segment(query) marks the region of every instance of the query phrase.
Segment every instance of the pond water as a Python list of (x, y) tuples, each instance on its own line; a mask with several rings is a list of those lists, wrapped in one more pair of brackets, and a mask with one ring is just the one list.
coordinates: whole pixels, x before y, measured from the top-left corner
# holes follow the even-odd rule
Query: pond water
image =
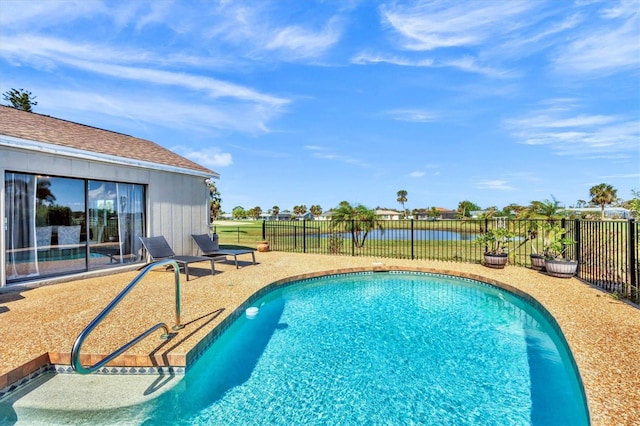
[[(422, 241), (426, 240), (445, 241), (475, 240), (477, 234), (473, 233), (464, 233), (455, 231), (441, 230), (413, 230), (413, 239)], [(384, 230), (376, 229), (368, 232), (367, 236), (367, 240), (411, 240), (412, 236), (412, 231), (409, 229), (386, 229)], [(337, 234), (345, 238), (351, 238), (351, 233), (343, 233)], [(324, 239), (333, 236), (330, 234), (323, 234)], [(310, 233), (308, 237), (312, 236)]]

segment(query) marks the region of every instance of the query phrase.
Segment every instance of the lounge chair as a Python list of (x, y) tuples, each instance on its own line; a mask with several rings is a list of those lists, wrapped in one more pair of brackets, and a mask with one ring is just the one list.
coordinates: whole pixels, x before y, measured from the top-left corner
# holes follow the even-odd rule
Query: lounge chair
[(189, 264), (206, 261), (211, 261), (212, 276), (215, 272), (214, 259), (209, 257), (195, 256), (177, 256), (169, 245), (164, 236), (158, 236), (156, 237), (140, 237), (141, 242), (153, 260), (170, 259), (176, 261), (179, 265), (183, 267), (188, 281), (189, 279)]
[(213, 233), (211, 237), (205, 233), (200, 235), (192, 235), (192, 237), (202, 253), (203, 256), (215, 258), (223, 258), (226, 260), (226, 256), (233, 256), (236, 264), (236, 268), (239, 268), (237, 257), (238, 255), (251, 254), (253, 264), (256, 264), (254, 250), (246, 249), (235, 250), (233, 249), (219, 249), (218, 235)]

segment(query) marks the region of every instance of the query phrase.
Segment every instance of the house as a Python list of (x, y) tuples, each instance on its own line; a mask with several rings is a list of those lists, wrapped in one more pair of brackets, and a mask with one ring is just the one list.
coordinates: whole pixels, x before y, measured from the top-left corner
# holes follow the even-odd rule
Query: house
[(322, 213), (316, 220), (320, 220), (324, 221), (327, 220), (331, 220), (332, 216), (336, 213), (335, 212), (334, 210), (329, 210), (327, 211)]
[(0, 234), (0, 288), (20, 284), (38, 285), (47, 282), (56, 282), (56, 277), (85, 276), (107, 272), (114, 268), (137, 268), (146, 260), (139, 240), (140, 236), (164, 235), (177, 254), (197, 254), (189, 234), (207, 233), (209, 222), (208, 185), (218, 174), (150, 141), (52, 117), (0, 105), (0, 208), (4, 213), (0, 218), (0, 226), (6, 231)]
[(402, 212), (399, 212), (395, 210), (385, 209), (376, 209), (375, 211), (375, 215), (381, 220), (400, 220), (403, 216)]
[[(633, 218), (633, 215), (631, 210), (621, 207), (605, 207), (604, 212), (605, 218), (612, 219), (623, 219), (627, 220)], [(571, 207), (569, 208), (564, 208), (559, 210), (562, 211), (578, 214), (596, 216), (594, 217), (600, 218), (602, 213), (602, 207), (587, 207), (583, 208)]]

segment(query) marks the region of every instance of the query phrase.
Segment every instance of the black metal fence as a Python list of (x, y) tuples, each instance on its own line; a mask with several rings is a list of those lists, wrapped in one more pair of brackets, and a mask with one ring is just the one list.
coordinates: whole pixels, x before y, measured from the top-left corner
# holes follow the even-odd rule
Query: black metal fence
[[(482, 263), (485, 248), (474, 241), (477, 235), (496, 227), (508, 228), (515, 236), (509, 247), (509, 262), (513, 265), (531, 267), (530, 254), (542, 254), (550, 236), (544, 229), (546, 224), (554, 224), (547, 220), (517, 220), (500, 218), (476, 220), (397, 220), (377, 221), (372, 228), (372, 223), (354, 220), (341, 222), (313, 220), (297, 221), (263, 221), (262, 237), (270, 243), (271, 250), (306, 253), (450, 261)], [(638, 225), (634, 220), (616, 221), (561, 220), (555, 223), (565, 229), (567, 238), (573, 239), (576, 243), (566, 247), (564, 258), (578, 260), (577, 277), (621, 297), (640, 303), (639, 281), (640, 233)]]

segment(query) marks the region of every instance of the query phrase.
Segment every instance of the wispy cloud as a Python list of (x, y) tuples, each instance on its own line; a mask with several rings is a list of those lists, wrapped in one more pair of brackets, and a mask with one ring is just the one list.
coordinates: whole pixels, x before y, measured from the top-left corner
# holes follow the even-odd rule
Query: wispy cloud
[(529, 2), (455, 2), (426, 1), (413, 3), (385, 5), (380, 9), (384, 22), (399, 34), (402, 47), (409, 50), (432, 50), (440, 48), (475, 46), (494, 38), (496, 33), (505, 33), (513, 29), (518, 17), (522, 17), (536, 5)]
[(640, 20), (640, 10), (636, 1), (622, 2), (618, 7), (614, 7), (607, 9), (602, 12), (603, 21), (597, 26), (593, 26), (583, 30), (569, 43), (560, 45), (552, 62), (552, 67), (558, 72), (571, 75), (578, 73), (600, 77), (628, 70), (636, 71), (640, 65), (640, 40), (639, 36)]
[(2, 5), (2, 13), (0, 13), (0, 26), (7, 29), (23, 29), (26, 25), (32, 30), (54, 26), (58, 24), (72, 21), (78, 18), (84, 18), (98, 14), (108, 14), (108, 7), (104, 5), (102, 1), (93, 0), (59, 1), (31, 2), (27, 8), (23, 1), (17, 0), (3, 0)]
[(312, 156), (315, 158), (332, 161), (340, 162), (365, 168), (370, 168), (371, 166), (369, 164), (362, 160), (348, 155), (344, 155), (327, 148), (315, 145), (306, 145), (304, 149), (312, 152)]
[(281, 50), (283, 58), (290, 58), (294, 59), (305, 58), (313, 58), (321, 56), (339, 40), (341, 35), (341, 26), (337, 18), (332, 18), (324, 28), (319, 31), (314, 31), (297, 25), (275, 30), (271, 38), (265, 45), (268, 50)]
[(485, 65), (481, 64), (477, 59), (467, 55), (459, 58), (447, 59), (420, 58), (412, 59), (405, 56), (391, 55), (382, 53), (376, 54), (368, 52), (361, 52), (350, 59), (352, 64), (362, 65), (386, 63), (399, 66), (414, 67), (445, 68), (453, 68), (461, 71), (483, 75), (494, 78), (511, 78), (517, 75), (515, 72), (493, 66)]
[(516, 189), (509, 185), (507, 181), (503, 180), (480, 180), (475, 183), (475, 188), (482, 190), (493, 190), (508, 191), (512, 191)]
[[(309, 15), (302, 12), (296, 14), (295, 5), (292, 10), (280, 10), (276, 12), (281, 5), (277, 2), (268, 2), (252, 2), (250, 8), (246, 3), (236, 2), (222, 2), (217, 4), (207, 26), (203, 31), (203, 36), (210, 40), (222, 41), (233, 48), (237, 54), (261, 61), (274, 61), (278, 60), (293, 62), (319, 58), (325, 55), (334, 45), (340, 41), (344, 30), (344, 25), (339, 12), (331, 11), (325, 15)], [(282, 9), (292, 8), (291, 3)], [(301, 8), (305, 7), (304, 3), (300, 3)]]
[(164, 98), (159, 95), (153, 96), (123, 92), (113, 92), (109, 94), (94, 92), (81, 88), (76, 91), (38, 88), (39, 99), (65, 99), (64, 103), (59, 106), (60, 110), (80, 111), (103, 114), (119, 120), (139, 123), (139, 126), (160, 127), (189, 130), (196, 132), (202, 132), (213, 129), (252, 134), (269, 132), (267, 123), (280, 113), (275, 108), (265, 108), (259, 105), (246, 103), (212, 102), (199, 104)]
[(580, 107), (573, 104), (575, 100), (563, 100), (556, 103), (552, 102), (544, 109), (531, 112), (522, 117), (506, 120), (504, 124), (518, 143), (530, 145), (549, 145), (556, 154), (561, 155), (589, 158), (598, 158), (625, 157), (629, 152), (637, 151), (640, 137), (640, 129), (636, 118), (617, 115), (587, 114), (580, 111)]
[(414, 171), (409, 174), (410, 177), (415, 178), (423, 177), (426, 173), (423, 171)]
[(194, 90), (200, 90), (215, 98), (220, 97), (228, 97), (246, 101), (262, 103), (274, 106), (281, 106), (289, 103), (286, 99), (260, 93), (250, 88), (212, 78), (184, 73), (110, 63), (104, 60), (109, 59), (118, 62), (126, 62), (135, 57), (137, 62), (149, 55), (144, 54), (138, 55), (134, 52), (117, 53), (110, 49), (103, 49), (103, 46), (74, 44), (61, 40), (27, 36), (15, 38), (9, 37), (3, 40), (3, 52), (8, 56), (35, 63), (45, 63), (54, 66), (62, 64), (86, 71), (122, 79), (141, 81), (150, 84), (179, 86)]
[(227, 167), (233, 164), (232, 154), (224, 152), (217, 148), (209, 148), (198, 150), (194, 150), (193, 148), (181, 146), (172, 147), (172, 150), (197, 163), (209, 167)]
[(350, 61), (354, 64), (360, 65), (385, 63), (402, 66), (419, 67), (433, 67), (434, 63), (433, 59), (410, 59), (406, 57), (383, 54), (378, 54), (367, 52), (361, 52), (353, 57)]
[(395, 109), (386, 112), (385, 114), (394, 120), (408, 122), (415, 122), (424, 123), (436, 121), (438, 118), (437, 114), (427, 110), (417, 109)]

